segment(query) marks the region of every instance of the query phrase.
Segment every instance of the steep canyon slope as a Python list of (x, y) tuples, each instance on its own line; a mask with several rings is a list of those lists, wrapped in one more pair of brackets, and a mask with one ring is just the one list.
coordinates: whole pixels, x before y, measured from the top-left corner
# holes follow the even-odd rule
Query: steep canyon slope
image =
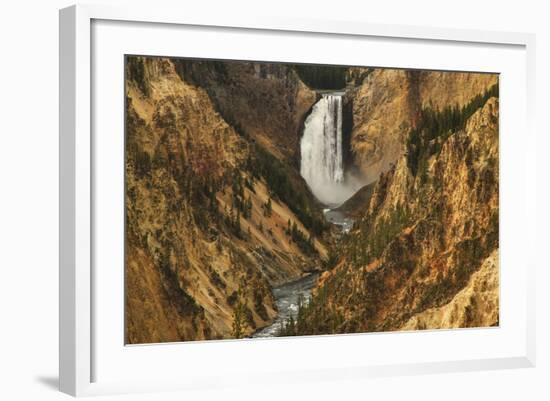
[[(276, 139), (289, 129), (295, 129), (313, 101), (309, 92), (297, 81), (291, 86), (290, 72), (272, 75), (260, 73), (251, 85), (261, 85), (283, 100), (261, 99), (262, 91), (254, 91), (256, 98), (241, 97), (255, 103), (239, 104), (235, 93), (221, 94), (221, 89), (247, 92), (236, 71), (223, 73), (232, 85), (213, 88), (213, 82), (197, 83), (179, 60), (132, 56), (127, 59), (126, 74), (126, 342), (142, 343), (242, 337), (271, 322), (276, 313), (270, 286), (299, 276), (305, 271), (318, 267), (327, 250), (316, 236), (324, 227), (312, 204), (312, 196), (298, 178), (290, 179), (289, 167), (275, 158), (270, 151), (290, 157), (293, 152)], [(212, 63), (202, 66), (201, 78), (220, 73)], [(263, 131), (259, 122), (270, 107), (275, 111), (266, 122), (271, 131)], [(256, 67), (251, 64), (243, 68), (247, 77), (256, 74)], [(230, 109), (227, 102), (231, 102), (236, 106)], [(225, 118), (233, 118), (231, 126)]]
[[(298, 313), (298, 322), (285, 334), (348, 333), (353, 332), (490, 326), (499, 324), (498, 299), (498, 250), (499, 192), (498, 133), (499, 109), (497, 76), (489, 76), (471, 84), (480, 90), (473, 96), (448, 97), (450, 104), (436, 100), (440, 89), (433, 89), (434, 93), (420, 85), (417, 95), (424, 93), (417, 112), (401, 118), (408, 123), (406, 128), (385, 115), (394, 103), (405, 102), (400, 91), (397, 99), (391, 98), (391, 89), (383, 95), (387, 99), (377, 101), (382, 111), (377, 111), (375, 105), (365, 106), (376, 119), (362, 128), (374, 133), (380, 123), (380, 135), (402, 135), (401, 130), (408, 129), (401, 145), (404, 149), (379, 177), (361, 217), (346, 237), (331, 270), (323, 273), (314, 299)], [(379, 72), (394, 77), (385, 81), (388, 88), (408, 84), (405, 71)], [(444, 79), (438, 85), (449, 89), (459, 88), (463, 77), (455, 75), (459, 83), (451, 83), (452, 79)], [(374, 79), (377, 73), (373, 71), (366, 80)], [(427, 86), (429, 76), (421, 78)], [(380, 141), (376, 146), (386, 146)], [(353, 103), (356, 111), (359, 103)], [(377, 160), (374, 152), (369, 154)]]
[(347, 96), (353, 106), (353, 127), (351, 135), (351, 150), (354, 162), (368, 182), (376, 180), (381, 172), (385, 172), (405, 152), (405, 143), (409, 130), (417, 125), (421, 109), (430, 107), (435, 110), (455, 106), (461, 108), (467, 104), (477, 95), (481, 94), (497, 82), (498, 76), (494, 74), (460, 73), (450, 72), (363, 68), (355, 67), (350, 69), (348, 76), (351, 88)]
[(306, 114), (317, 100), (318, 95), (303, 83), (291, 65), (272, 63), (200, 61), (189, 62), (184, 59), (174, 59), (176, 70), (183, 80), (197, 85), (205, 89), (223, 118), (232, 126), (257, 142), (276, 157), (289, 161), (297, 162), (302, 125)]

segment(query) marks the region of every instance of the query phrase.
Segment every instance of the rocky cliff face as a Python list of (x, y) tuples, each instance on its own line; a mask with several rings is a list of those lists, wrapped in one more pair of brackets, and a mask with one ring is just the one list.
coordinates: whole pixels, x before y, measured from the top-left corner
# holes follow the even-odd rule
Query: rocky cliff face
[(289, 330), (293, 334), (341, 333), (498, 325), (498, 77), (494, 75), (354, 68), (344, 71), (348, 88), (344, 100), (342, 145), (346, 168), (370, 183), (340, 208), (357, 220), (350, 234), (331, 235), (318, 204), (299, 173), (299, 143), (304, 119), (319, 96), (302, 82), (293, 66), (242, 62), (192, 61), (180, 59), (128, 57), (126, 73), (126, 342), (139, 343), (243, 337), (272, 322), (277, 313), (270, 287), (326, 266), (310, 303), (299, 312), (297, 325)]
[[(265, 172), (273, 165), (260, 158), (267, 157), (249, 137), (265, 143), (271, 134), (260, 132), (260, 121), (267, 114), (254, 114), (250, 104), (242, 104), (229, 93), (221, 94), (224, 85), (211, 89), (217, 96), (214, 101), (209, 93), (190, 78), (186, 81), (187, 72), (171, 59), (128, 57), (126, 70), (126, 342), (140, 343), (242, 337), (270, 323), (277, 313), (269, 285), (289, 280), (318, 265), (326, 251), (322, 243), (311, 237), (312, 217), (304, 212), (309, 198), (300, 198), (305, 206), (296, 214), (277, 193), (270, 175)], [(307, 104), (300, 86), (284, 86), (286, 75), (281, 79), (256, 71), (253, 65), (248, 65), (247, 73), (258, 75), (254, 84), (272, 86), (285, 100), (293, 99), (286, 112), (276, 109), (263, 124), (267, 127), (296, 127)], [(247, 128), (245, 135), (228, 124), (219, 110), (226, 110), (228, 101), (235, 105), (233, 118)], [(284, 155), (288, 150), (274, 140), (269, 145)], [(281, 179), (295, 197), (300, 191)], [(230, 87), (246, 91), (237, 79)]]
[(299, 143), (303, 123), (306, 114), (317, 100), (317, 94), (303, 83), (290, 65), (247, 62), (225, 62), (203, 61), (190, 63), (183, 59), (174, 61), (177, 71), (184, 80), (200, 86), (207, 91), (221, 115), (234, 127), (255, 140), (274, 155), (298, 165)]
[[(304, 312), (300, 328), (302, 334), (322, 332), (342, 333), (368, 331), (488, 326), (498, 325), (498, 98), (487, 95), (488, 99), (476, 100), (469, 107), (480, 105), (467, 119), (461, 128), (432, 139), (424, 137), (419, 143), (426, 149), (432, 149), (425, 157), (422, 169), (411, 169), (411, 155), (416, 154), (409, 149), (387, 172), (381, 175), (363, 215), (344, 242), (340, 256), (332, 270), (323, 274), (316, 295)], [(432, 118), (441, 126), (447, 117), (441, 113)], [(384, 104), (391, 104), (396, 100), (388, 99)]]
[(456, 106), (460, 108), (467, 104), (477, 95), (481, 94), (497, 82), (498, 76), (494, 74), (461, 73), (388, 69), (355, 68), (348, 73), (348, 79), (351, 89), (348, 96), (353, 104), (353, 127), (351, 141), (351, 147), (355, 165), (359, 167), (367, 182), (377, 179), (380, 173), (388, 170), (391, 164), (395, 163), (405, 150), (405, 139), (410, 129), (415, 126), (421, 109), (429, 107), (435, 110)]
[(455, 295), (450, 302), (439, 307), (429, 308), (411, 317), (400, 329), (404, 330), (418, 330), (430, 328), (452, 328), (475, 327), (487, 327), (496, 325), (499, 321), (499, 303), (498, 250), (494, 250), (483, 262), (480, 268), (472, 274), (466, 286)]

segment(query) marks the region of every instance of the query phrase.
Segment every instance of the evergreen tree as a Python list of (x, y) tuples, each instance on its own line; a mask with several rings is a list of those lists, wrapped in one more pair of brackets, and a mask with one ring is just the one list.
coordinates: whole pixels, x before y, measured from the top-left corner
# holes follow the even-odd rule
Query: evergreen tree
[(270, 196), (264, 205), (264, 215), (267, 217), (271, 217), (272, 213), (272, 203), (271, 198)]
[(246, 319), (245, 306), (241, 300), (240, 289), (239, 291), (238, 300), (236, 306), (234, 307), (233, 314), (232, 333), (234, 338), (238, 339), (242, 338), (244, 334), (244, 330), (246, 329)]

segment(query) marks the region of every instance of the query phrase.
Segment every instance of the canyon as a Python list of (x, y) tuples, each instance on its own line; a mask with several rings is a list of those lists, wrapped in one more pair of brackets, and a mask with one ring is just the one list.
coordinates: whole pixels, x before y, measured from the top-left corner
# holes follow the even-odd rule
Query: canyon
[(125, 263), (126, 343), (131, 344), (269, 336), (492, 326), (498, 324), (498, 76), (493, 74), (416, 71), (361, 67), (311, 67), (288, 64), (126, 56), (126, 259)]

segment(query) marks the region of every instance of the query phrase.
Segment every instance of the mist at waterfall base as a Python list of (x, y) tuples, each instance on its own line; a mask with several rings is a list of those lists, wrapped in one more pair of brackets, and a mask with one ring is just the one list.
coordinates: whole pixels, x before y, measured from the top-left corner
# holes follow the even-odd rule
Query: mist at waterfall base
[(304, 124), (304, 132), (300, 143), (301, 155), (301, 161), (300, 172), (313, 193), (319, 201), (330, 207), (337, 207), (349, 198), (366, 183), (361, 180), (344, 172), (342, 140), (342, 92), (323, 93), (321, 98), (313, 107)]

